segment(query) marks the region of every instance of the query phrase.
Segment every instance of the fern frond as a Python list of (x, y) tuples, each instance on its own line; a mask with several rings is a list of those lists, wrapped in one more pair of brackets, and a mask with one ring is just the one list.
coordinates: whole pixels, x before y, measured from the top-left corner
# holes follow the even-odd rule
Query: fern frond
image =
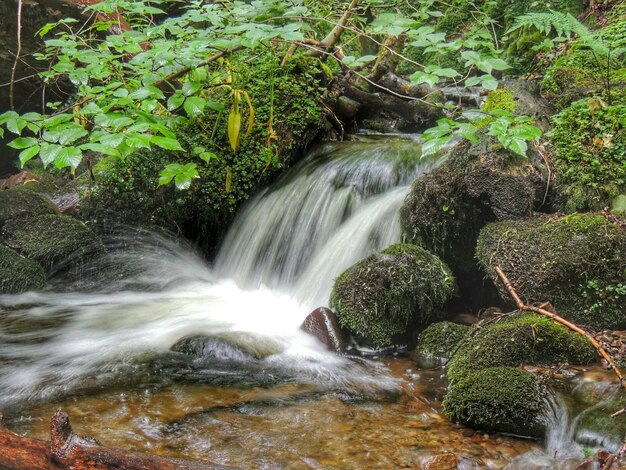
[(554, 31), (558, 37), (569, 39), (574, 33), (581, 38), (589, 37), (591, 35), (588, 29), (573, 16), (569, 13), (564, 13), (551, 10), (547, 12), (533, 12), (522, 15), (516, 18), (514, 24), (507, 32), (508, 33), (515, 31), (524, 27), (532, 27), (547, 35)]

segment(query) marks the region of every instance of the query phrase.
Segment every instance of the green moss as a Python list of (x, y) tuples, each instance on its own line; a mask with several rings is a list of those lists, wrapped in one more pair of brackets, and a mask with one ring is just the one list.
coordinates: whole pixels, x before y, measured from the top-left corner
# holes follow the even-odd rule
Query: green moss
[(18, 216), (25, 214), (36, 216), (37, 215), (53, 214), (57, 212), (56, 208), (48, 199), (32, 190), (28, 185), (21, 185), (10, 190), (0, 191), (0, 229), (4, 223)]
[(482, 109), (486, 111), (496, 111), (500, 110), (513, 112), (516, 108), (516, 103), (512, 94), (508, 90), (502, 89), (498, 89), (490, 92), (487, 97), (484, 104), (483, 103)]
[(481, 370), (465, 377), (452, 386), (443, 403), (445, 412), (453, 420), (488, 432), (503, 432), (526, 436), (539, 437), (543, 435), (545, 426), (542, 421), (542, 416), (545, 406), (543, 398), (543, 387), (533, 375), (525, 371), (509, 367), (494, 367)]
[(27, 259), (21, 256), (17, 253), (4, 245), (0, 245), (0, 294), (14, 294), (32, 290), (42, 289), (46, 283), (46, 276), (41, 266), (35, 262)]
[[(231, 150), (227, 135), (227, 113), (212, 113), (177, 131), (179, 140), (185, 149), (184, 154), (159, 150), (135, 154), (121, 161), (108, 161), (98, 165), (97, 184), (82, 205), (88, 216), (98, 221), (109, 219), (135, 223), (155, 224), (179, 231), (194, 239), (214, 239), (226, 227), (241, 203), (257, 188), (271, 179), (279, 170), (291, 162), (322, 128), (324, 115), (320, 102), (322, 91), (317, 59), (295, 58), (285, 66), (280, 67), (280, 58), (268, 52), (250, 61), (231, 63), (235, 82), (233, 86), (247, 90), (255, 111), (255, 123), (249, 135), (242, 137), (240, 147), (236, 153)], [(198, 164), (199, 177), (187, 191), (178, 191), (172, 186), (157, 187), (159, 174), (166, 165), (174, 162)], [(202, 148), (218, 156), (205, 163), (193, 153), (195, 148)], [(226, 108), (231, 107), (228, 94), (216, 92), (212, 98), (223, 103)], [(274, 133), (270, 135), (270, 119)]]
[(523, 300), (529, 303), (536, 301), (550, 301), (563, 316), (575, 322), (597, 328), (626, 328), (626, 299), (620, 286), (626, 285), (626, 232), (623, 227), (612, 223), (602, 215), (584, 215), (580, 214), (557, 219), (545, 217), (516, 221), (506, 221), (488, 225), (481, 231), (476, 252), (481, 266), (498, 287), (503, 299), (509, 299), (509, 295), (497, 278), (493, 268), (499, 265), (509, 278)]
[(38, 262), (48, 272), (64, 267), (69, 263), (73, 263), (102, 251), (103, 247), (99, 237), (78, 220), (64, 215), (54, 214), (32, 216), (26, 215), (14, 218), (4, 224), (2, 236), (8, 244), (25, 256)]
[(587, 100), (582, 100), (575, 103), (554, 118), (554, 127), (549, 136), (554, 149), (555, 158), (554, 163), (566, 201), (566, 211), (571, 212), (585, 210), (596, 210), (610, 205), (613, 198), (619, 194), (626, 192), (626, 162), (624, 158), (626, 154), (626, 105), (612, 106), (591, 110)]
[(585, 338), (548, 318), (532, 313), (522, 313), (512, 315), (503, 320), (484, 327), (478, 325), (472, 333), (464, 339), (449, 364), (448, 373), (449, 380), (454, 383), (474, 372), (486, 368), (500, 366), (545, 365), (566, 361), (573, 364), (589, 364), (597, 359), (595, 348)]
[(410, 326), (424, 326), (431, 320), (440, 316), (442, 307), (452, 294), (453, 280), (450, 271), (444, 263), (424, 249), (413, 245), (396, 244), (359, 262), (344, 272), (336, 279), (330, 300), (331, 307), (335, 309), (340, 324), (358, 336), (378, 347), (392, 345), (394, 336), (406, 333)]
[(447, 321), (432, 324), (425, 329), (420, 335), (416, 350), (416, 354), (430, 357), (445, 358), (449, 358), (458, 345), (466, 336), (470, 330), (469, 326), (457, 324)]

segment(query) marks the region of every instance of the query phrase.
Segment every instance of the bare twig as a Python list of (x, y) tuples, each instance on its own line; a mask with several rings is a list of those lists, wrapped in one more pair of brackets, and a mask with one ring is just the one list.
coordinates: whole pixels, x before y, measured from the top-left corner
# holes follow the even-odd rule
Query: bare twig
[(514, 301), (518, 310), (530, 311), (548, 317), (585, 337), (589, 340), (599, 353), (610, 365), (620, 380), (620, 385), (626, 388), (623, 374), (611, 356), (593, 336), (578, 326), (561, 317), (555, 313), (550, 312), (542, 308), (524, 304), (515, 290), (507, 277), (500, 267), (496, 265), (495, 271)]
[(22, 17), (22, 0), (18, 0), (17, 11), (17, 50), (14, 62), (12, 68), (11, 73), (10, 88), (9, 93), (10, 109), (13, 110), (15, 109), (14, 104), (14, 89), (15, 77), (17, 66), (21, 52), (21, 47), (22, 43), (21, 39)]

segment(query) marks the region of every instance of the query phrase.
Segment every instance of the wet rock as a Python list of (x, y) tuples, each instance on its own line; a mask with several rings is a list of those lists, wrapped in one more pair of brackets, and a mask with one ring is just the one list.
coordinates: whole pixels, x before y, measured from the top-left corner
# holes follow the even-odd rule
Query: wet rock
[(0, 294), (14, 294), (44, 288), (46, 281), (46, 277), (43, 269), (39, 264), (23, 257), (13, 250), (0, 244)]
[(175, 343), (171, 348), (172, 351), (191, 356), (209, 358), (239, 361), (253, 360), (252, 356), (237, 348), (228, 342), (219, 338), (201, 335), (195, 335), (189, 337), (183, 338)]
[(104, 251), (104, 247), (99, 237), (84, 224), (76, 219), (62, 214), (54, 214), (36, 215), (26, 213), (5, 222), (1, 229), (1, 235), (7, 245), (29, 258), (37, 262), (49, 273), (64, 270), (68, 268), (100, 254)]
[(277, 341), (270, 338), (239, 332), (234, 332), (230, 333), (223, 333), (211, 336), (205, 335), (195, 335), (186, 337), (181, 339), (172, 346), (170, 350), (195, 357), (216, 358), (214, 359), (241, 361), (252, 360), (259, 360), (278, 353), (282, 352), (283, 348)]
[(422, 356), (442, 358), (449, 358), (458, 345), (469, 332), (470, 326), (457, 324), (447, 321), (432, 324), (425, 329), (420, 335), (417, 347), (414, 353), (414, 360)]
[(528, 372), (512, 367), (492, 367), (472, 373), (452, 384), (449, 392), (443, 402), (445, 412), (453, 420), (487, 432), (503, 432), (532, 437), (542, 437), (545, 431), (545, 424), (542, 417), (545, 410), (544, 389), (539, 379)]
[(410, 332), (427, 326), (432, 320), (440, 318), (445, 314), (443, 307), (452, 294), (454, 280), (448, 267), (438, 258), (423, 248), (407, 244), (396, 244), (357, 263), (342, 273), (335, 281), (330, 300), (330, 305), (336, 312), (340, 325), (350, 331), (361, 342), (378, 348), (382, 348), (395, 344)]
[(488, 225), (481, 231), (476, 251), (476, 255), (485, 274), (493, 280), (503, 300), (508, 301), (509, 295), (494, 271), (495, 266), (499, 266), (507, 276), (521, 298), (528, 303), (548, 300), (554, 304), (561, 315), (575, 322), (598, 329), (626, 327), (626, 230), (600, 214), (576, 214), (564, 217), (539, 217), (516, 221), (505, 221)]
[(421, 467), (425, 470), (454, 470), (458, 468), (458, 462), (457, 457), (453, 454), (440, 454), (428, 459)]
[(10, 190), (0, 191), (0, 228), (9, 221), (19, 216), (25, 215), (34, 216), (53, 214), (58, 212), (54, 205), (45, 197), (29, 189), (29, 185), (23, 185)]
[(320, 307), (307, 316), (301, 326), (301, 329), (315, 337), (325, 345), (329, 350), (337, 352), (344, 352), (346, 348), (346, 342), (337, 317), (333, 311), (324, 307)]

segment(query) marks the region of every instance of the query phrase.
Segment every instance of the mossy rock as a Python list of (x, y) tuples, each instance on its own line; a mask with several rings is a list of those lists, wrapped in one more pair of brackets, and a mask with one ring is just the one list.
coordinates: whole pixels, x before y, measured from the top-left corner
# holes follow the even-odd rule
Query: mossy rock
[(530, 215), (534, 205), (538, 205), (545, 192), (541, 167), (526, 159), (511, 153), (500, 146), (495, 139), (483, 135), (477, 144), (462, 143), (453, 150), (444, 165), (432, 171), (415, 182), (400, 211), (402, 232), (404, 241), (424, 247), (439, 257), (450, 266), (463, 291), (465, 283), (479, 278), (473, 254), (480, 229), (491, 221), (522, 218)]
[[(185, 152), (176, 152), (154, 149), (149, 152), (139, 152), (120, 160), (106, 159), (96, 166), (96, 184), (90, 191), (82, 193), (81, 210), (86, 217), (99, 223), (118, 222), (134, 225), (156, 225), (182, 234), (197, 241), (203, 249), (212, 250), (240, 205), (257, 189), (267, 183), (294, 160), (324, 127), (326, 123), (321, 105), (322, 77), (317, 59), (295, 57), (284, 66), (280, 65), (281, 58), (269, 51), (248, 61), (236, 61), (229, 64), (238, 86), (248, 92), (255, 112), (254, 124), (249, 134), (242, 135), (239, 149), (235, 153), (231, 148), (227, 134), (227, 125), (223, 113), (214, 113), (190, 122), (187, 126), (174, 130)], [(158, 186), (159, 175), (167, 165), (176, 162), (181, 163), (196, 162), (199, 176), (186, 191), (177, 190), (174, 185)], [(228, 109), (231, 105), (231, 96), (215, 91), (211, 98), (222, 103)], [(217, 155), (206, 162), (201, 161), (196, 154), (198, 148)], [(272, 120), (272, 130), (268, 124)]]
[(486, 368), (501, 366), (548, 365), (566, 361), (572, 364), (588, 364), (597, 360), (596, 350), (587, 339), (546, 317), (526, 312), (511, 315), (504, 319), (484, 327), (479, 324), (462, 342), (449, 363), (448, 376), (451, 383), (459, 381), (476, 371)]
[(0, 294), (15, 294), (32, 290), (42, 289), (46, 283), (46, 277), (43, 269), (39, 264), (23, 257), (13, 250), (3, 245), (0, 245)]
[(34, 216), (54, 214), (58, 212), (55, 206), (44, 196), (32, 190), (30, 184), (18, 186), (10, 190), (0, 191), (0, 228), (7, 222), (17, 217), (24, 215)]
[(509, 433), (523, 436), (542, 437), (545, 431), (543, 416), (545, 409), (544, 395), (545, 389), (536, 377), (528, 372), (511, 367), (491, 367), (468, 375), (453, 385), (443, 401), (444, 412), (453, 420), (484, 431)]
[(335, 311), (342, 327), (346, 328), (361, 340), (376, 347), (384, 347), (393, 344), (396, 336), (406, 334), (410, 329), (426, 326), (429, 322), (442, 316), (443, 312), (442, 308), (451, 295), (454, 281), (449, 268), (438, 258), (421, 247), (405, 244), (396, 244), (357, 263), (341, 274), (335, 281), (330, 300), (330, 305)]
[(626, 154), (626, 105), (602, 106), (598, 100), (590, 101), (586, 99), (577, 102), (554, 117), (554, 126), (548, 136), (554, 149), (554, 163), (560, 189), (565, 197), (565, 212), (592, 210), (598, 210), (611, 205), (611, 201), (618, 195), (626, 193), (626, 166), (623, 159)]
[(470, 330), (470, 326), (453, 323), (448, 321), (444, 321), (429, 325), (420, 335), (415, 353), (415, 355), (420, 356), (442, 358), (449, 358), (461, 341), (466, 337)]
[(525, 220), (500, 222), (488, 225), (481, 232), (476, 251), (480, 263), (484, 271), (495, 283), (503, 299), (508, 301), (509, 295), (493, 269), (498, 265), (508, 277), (522, 299), (529, 303), (536, 301), (550, 301), (562, 316), (574, 322), (596, 328), (623, 329), (626, 325), (626, 230), (601, 215), (587, 214), (577, 214), (559, 218), (543, 216)]
[(102, 252), (104, 248), (99, 237), (94, 233), (83, 223), (71, 217), (59, 214), (46, 214), (42, 215), (25, 215), (11, 219), (4, 224), (2, 231), (2, 237), (7, 244), (23, 255), (37, 262), (49, 273), (66, 267)]

